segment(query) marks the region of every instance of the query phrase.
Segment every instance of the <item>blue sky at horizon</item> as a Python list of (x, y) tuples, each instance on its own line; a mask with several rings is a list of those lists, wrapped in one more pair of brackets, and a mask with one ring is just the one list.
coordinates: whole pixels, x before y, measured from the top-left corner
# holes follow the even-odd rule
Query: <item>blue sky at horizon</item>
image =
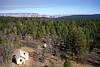
[(82, 14), (100, 14), (100, 0), (0, 0), (0, 13), (36, 13), (50, 15), (67, 15)]

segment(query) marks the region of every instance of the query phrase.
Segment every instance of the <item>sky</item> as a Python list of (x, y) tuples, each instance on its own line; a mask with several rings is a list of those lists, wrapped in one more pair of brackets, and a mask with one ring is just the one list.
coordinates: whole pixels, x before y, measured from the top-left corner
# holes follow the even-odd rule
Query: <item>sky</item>
[(0, 0), (0, 13), (38, 13), (44, 15), (44, 14), (47, 15), (69, 15), (84, 14), (100, 14), (100, 0)]

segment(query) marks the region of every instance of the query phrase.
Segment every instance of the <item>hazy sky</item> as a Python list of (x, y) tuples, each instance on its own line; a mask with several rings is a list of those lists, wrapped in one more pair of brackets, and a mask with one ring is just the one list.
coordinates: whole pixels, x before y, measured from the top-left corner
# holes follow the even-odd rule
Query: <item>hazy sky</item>
[(65, 15), (80, 14), (97, 14), (99, 13), (100, 15), (100, 0), (0, 0), (0, 13), (32, 13), (47, 14), (52, 15), (56, 14)]

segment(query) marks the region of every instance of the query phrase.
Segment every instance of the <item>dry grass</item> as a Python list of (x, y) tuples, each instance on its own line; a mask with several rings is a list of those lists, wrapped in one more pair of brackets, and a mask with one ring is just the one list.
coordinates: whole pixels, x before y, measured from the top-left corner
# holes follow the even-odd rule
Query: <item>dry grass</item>
[(28, 52), (34, 52), (33, 48), (27, 47), (21, 47), (20, 49), (25, 51)]
[(87, 64), (76, 63), (75, 61), (71, 61), (72, 63), (72, 67), (94, 67), (94, 66)]

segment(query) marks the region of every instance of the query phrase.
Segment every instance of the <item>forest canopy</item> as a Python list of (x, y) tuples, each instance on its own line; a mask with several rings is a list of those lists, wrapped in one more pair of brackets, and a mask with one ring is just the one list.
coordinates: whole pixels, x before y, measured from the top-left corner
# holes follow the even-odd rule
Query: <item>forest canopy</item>
[[(78, 58), (88, 50), (92, 50), (95, 47), (99, 48), (97, 47), (100, 45), (92, 45), (92, 46), (91, 48), (91, 43), (100, 43), (100, 19), (89, 19), (83, 18), (75, 19), (55, 18), (43, 18), (33, 17), (35, 18), (29, 17), (18, 17), (20, 18), (12, 17), (0, 17), (0, 45), (11, 44), (9, 43), (17, 40), (19, 39), (17, 38), (20, 38), (24, 39), (24, 37), (29, 35), (30, 36), (31, 36), (33, 40), (37, 39), (41, 41), (41, 39), (45, 39), (45, 37), (50, 36), (54, 36), (55, 39), (56, 35), (61, 41), (61, 42), (58, 46), (65, 51), (65, 53), (69, 51), (71, 52), (78, 57)], [(58, 41), (59, 43), (59, 40)]]

